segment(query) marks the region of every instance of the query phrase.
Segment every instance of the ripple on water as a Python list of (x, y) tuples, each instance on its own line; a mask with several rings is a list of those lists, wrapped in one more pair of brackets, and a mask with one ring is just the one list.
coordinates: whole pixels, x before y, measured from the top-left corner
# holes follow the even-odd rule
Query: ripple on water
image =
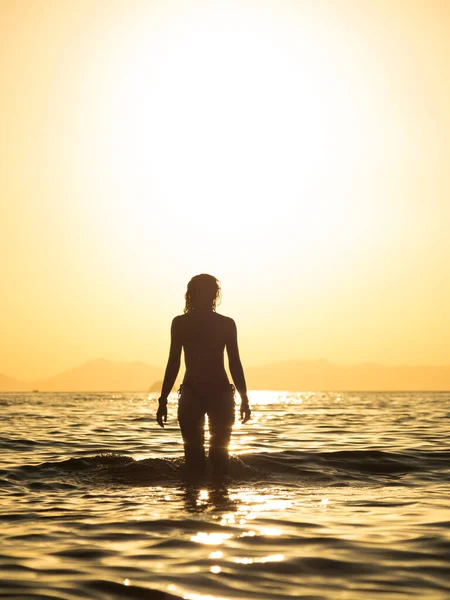
[(267, 392), (254, 394), (254, 418), (246, 427), (235, 426), (231, 481), (218, 488), (206, 481), (190, 487), (183, 484), (175, 401), (169, 405), (170, 428), (158, 430), (152, 422), (156, 398), (135, 394), (99, 394), (19, 396), (3, 402), (5, 445), (0, 479), (1, 517), (0, 597), (53, 598), (155, 598), (184, 597), (199, 600), (203, 597), (278, 600), (286, 598), (356, 599), (386, 597), (443, 600), (450, 596), (448, 578), (450, 554), (448, 496), (450, 453), (443, 441), (448, 439), (448, 425), (440, 418), (450, 410), (450, 395), (366, 394), (284, 394)]

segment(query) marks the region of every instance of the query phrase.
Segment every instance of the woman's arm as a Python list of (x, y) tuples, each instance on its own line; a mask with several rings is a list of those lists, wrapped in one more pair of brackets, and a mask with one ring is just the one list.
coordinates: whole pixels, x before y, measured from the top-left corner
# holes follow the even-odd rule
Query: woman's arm
[(241, 407), (240, 409), (241, 417), (244, 423), (250, 419), (251, 412), (249, 406), (246, 383), (243, 369), (239, 353), (237, 338), (237, 329), (234, 320), (230, 319), (230, 327), (226, 345), (230, 371), (235, 385), (241, 398)]
[(157, 420), (160, 426), (164, 427), (163, 423), (167, 421), (167, 399), (172, 389), (179, 371), (182, 345), (179, 333), (179, 327), (177, 317), (175, 317), (172, 322), (171, 331), (171, 342), (168, 361), (165, 372), (162, 388), (161, 395), (158, 401), (159, 402), (159, 406), (157, 414)]

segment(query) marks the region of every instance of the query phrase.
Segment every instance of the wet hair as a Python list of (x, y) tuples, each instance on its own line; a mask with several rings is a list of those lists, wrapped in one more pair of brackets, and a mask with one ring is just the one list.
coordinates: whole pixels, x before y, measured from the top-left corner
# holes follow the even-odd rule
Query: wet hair
[(200, 274), (193, 277), (189, 282), (187, 286), (187, 290), (185, 296), (185, 304), (184, 313), (188, 313), (199, 307), (208, 307), (209, 304), (214, 312), (218, 303), (220, 303), (221, 295), (221, 290), (220, 283), (214, 276), (207, 274)]

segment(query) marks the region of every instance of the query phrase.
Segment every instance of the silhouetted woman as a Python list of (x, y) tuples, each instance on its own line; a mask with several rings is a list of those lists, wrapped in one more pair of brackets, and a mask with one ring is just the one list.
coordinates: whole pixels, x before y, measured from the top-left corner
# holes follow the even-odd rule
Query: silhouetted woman
[(205, 415), (208, 415), (210, 436), (209, 457), (213, 472), (220, 475), (226, 474), (228, 465), (228, 447), (235, 417), (234, 386), (230, 384), (224, 366), (224, 349), (227, 349), (230, 371), (235, 385), (241, 397), (240, 414), (243, 423), (247, 422), (251, 415), (243, 370), (238, 349), (236, 324), (233, 319), (216, 313), (216, 305), (221, 293), (219, 282), (212, 275), (202, 274), (192, 278), (188, 284), (185, 296), (186, 302), (183, 315), (174, 317), (171, 328), (171, 341), (170, 352), (164, 378), (157, 416), (157, 421), (162, 428), (167, 421), (167, 399), (177, 377), (180, 365), (181, 348), (184, 348), (186, 371), (180, 390), (178, 409), (178, 419), (184, 443), (185, 461), (188, 472), (202, 474), (206, 467), (204, 441)]

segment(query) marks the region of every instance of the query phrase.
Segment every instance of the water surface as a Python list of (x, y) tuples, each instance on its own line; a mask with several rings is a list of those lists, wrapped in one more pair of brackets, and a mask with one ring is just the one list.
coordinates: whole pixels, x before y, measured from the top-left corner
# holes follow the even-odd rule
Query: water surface
[(176, 395), (170, 398), (168, 426), (162, 431), (154, 421), (156, 397), (143, 394), (1, 394), (0, 473), (0, 598), (168, 598), (172, 595), (192, 599), (264, 599), (301, 598), (320, 599), (403, 598), (449, 599), (450, 562), (450, 393), (414, 393), (344, 394), (250, 392), (254, 418), (244, 426), (236, 425), (232, 440), (231, 480), (226, 484), (185, 485), (180, 476), (182, 449), (176, 418)]

